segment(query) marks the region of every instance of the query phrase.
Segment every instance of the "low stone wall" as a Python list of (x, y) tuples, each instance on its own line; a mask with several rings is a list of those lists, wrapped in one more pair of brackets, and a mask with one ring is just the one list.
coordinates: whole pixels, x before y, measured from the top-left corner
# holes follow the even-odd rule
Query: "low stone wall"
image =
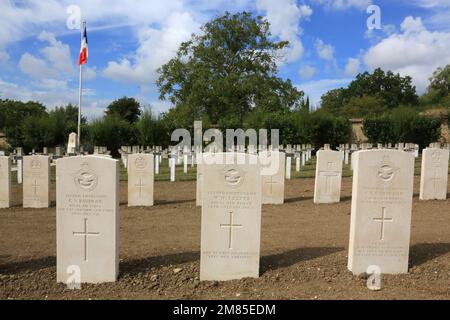
[(2, 133), (0, 131), (0, 149), (6, 149), (8, 146), (6, 140), (6, 136)]

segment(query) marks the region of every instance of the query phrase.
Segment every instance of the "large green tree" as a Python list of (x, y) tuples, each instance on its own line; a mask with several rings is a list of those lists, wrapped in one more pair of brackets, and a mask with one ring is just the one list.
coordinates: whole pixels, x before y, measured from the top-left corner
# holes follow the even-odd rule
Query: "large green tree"
[(180, 126), (192, 126), (194, 119), (202, 119), (221, 126), (234, 127), (240, 126), (249, 112), (261, 109), (267, 112), (273, 112), (299, 108), (303, 98), (303, 93), (296, 89), (289, 80), (283, 80), (277, 76), (277, 59), (281, 57), (281, 50), (289, 45), (287, 41), (273, 42), (267, 20), (245, 12), (233, 14), (228, 13), (203, 25), (201, 35), (192, 35), (190, 40), (181, 44), (175, 57), (159, 69), (159, 78), (157, 82), (160, 92), (160, 99), (169, 101), (176, 106), (166, 115)]
[(130, 123), (134, 123), (138, 120), (141, 113), (141, 105), (136, 99), (128, 97), (123, 97), (116, 100), (109, 104), (105, 112), (106, 116), (116, 116)]
[(408, 76), (403, 77), (390, 71), (386, 72), (379, 68), (373, 71), (373, 73), (365, 72), (357, 75), (356, 79), (351, 82), (347, 88), (343, 88), (332, 90), (323, 95), (321, 105), (323, 109), (336, 115), (341, 114), (350, 117), (354, 116), (361, 117), (394, 109), (400, 106), (417, 106), (419, 101), (415, 86), (412, 83), (412, 78)]

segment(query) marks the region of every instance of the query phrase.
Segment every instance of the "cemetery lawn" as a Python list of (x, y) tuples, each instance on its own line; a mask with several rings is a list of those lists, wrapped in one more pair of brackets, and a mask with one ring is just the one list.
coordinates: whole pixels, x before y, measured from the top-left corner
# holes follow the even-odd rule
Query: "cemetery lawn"
[(262, 217), (260, 278), (236, 280), (227, 282), (199, 282), (200, 219), (201, 209), (195, 207), (195, 181), (179, 181), (174, 183), (155, 181), (155, 206), (148, 208), (128, 208), (126, 203), (127, 195), (126, 181), (121, 181), (120, 200), (120, 274), (117, 282), (97, 285), (83, 285), (81, 290), (69, 291), (65, 285), (56, 283), (56, 253), (55, 184), (52, 178), (51, 198), (53, 205), (50, 209), (22, 209), (22, 186), (13, 184), (14, 208), (0, 210), (0, 299), (232, 299), (450, 299), (450, 201), (419, 201), (418, 196), (420, 176), (415, 176), (409, 273), (395, 276), (383, 275), (380, 292), (367, 290), (365, 276), (353, 276), (347, 269), (347, 255), (350, 214), (351, 190), (351, 177), (343, 177), (341, 203), (329, 205), (313, 205), (314, 178), (303, 178), (286, 181), (285, 205), (263, 205)]

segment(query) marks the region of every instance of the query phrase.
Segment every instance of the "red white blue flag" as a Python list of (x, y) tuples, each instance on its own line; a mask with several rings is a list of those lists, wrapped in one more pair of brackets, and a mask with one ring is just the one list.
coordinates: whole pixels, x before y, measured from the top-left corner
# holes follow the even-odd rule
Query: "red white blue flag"
[(83, 36), (81, 42), (80, 55), (79, 53), (78, 65), (86, 64), (87, 63), (88, 53), (88, 42), (87, 38), (86, 25), (84, 24)]

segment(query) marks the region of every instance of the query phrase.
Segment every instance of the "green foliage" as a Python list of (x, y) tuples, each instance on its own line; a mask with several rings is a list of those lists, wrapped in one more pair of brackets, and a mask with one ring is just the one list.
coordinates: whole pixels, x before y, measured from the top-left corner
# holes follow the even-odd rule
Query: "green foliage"
[(406, 108), (399, 108), (391, 113), (377, 117), (368, 118), (363, 121), (363, 131), (371, 143), (389, 143), (406, 142), (418, 144), (420, 148), (424, 148), (430, 143), (438, 140), (441, 134), (441, 120), (435, 118), (419, 115), (416, 111)]
[(321, 101), (321, 109), (332, 114), (337, 115), (341, 114), (343, 105), (344, 105), (344, 94), (345, 90), (344, 88), (340, 88), (338, 89), (334, 89), (329, 91), (323, 95), (322, 94)]
[(279, 51), (288, 45), (287, 41), (273, 42), (267, 21), (260, 17), (254, 17), (249, 13), (243, 12), (232, 15), (228, 13), (205, 24), (202, 28), (203, 35), (193, 35), (190, 40), (181, 44), (175, 57), (159, 69), (159, 78), (157, 82), (162, 100), (168, 99), (176, 107), (167, 113), (170, 123), (184, 124), (178, 127), (185, 127), (200, 119), (217, 125), (222, 128), (234, 128), (242, 126), (245, 118), (253, 111), (277, 112), (281, 110), (297, 109), (302, 101), (303, 93), (297, 90), (289, 80), (284, 81), (276, 76)]
[(8, 142), (12, 146), (22, 146), (23, 142), (22, 123), (26, 118), (33, 116), (38, 117), (46, 114), (45, 107), (41, 104), (37, 102), (23, 102), (11, 100), (0, 100), (0, 129), (4, 131)]
[(130, 123), (134, 123), (138, 120), (141, 113), (141, 107), (138, 101), (133, 98), (125, 97), (116, 100), (111, 103), (107, 108), (105, 112), (106, 116), (110, 116), (114, 115)]
[(136, 127), (138, 134), (138, 144), (145, 146), (157, 145), (162, 144), (163, 141), (168, 142), (170, 138), (167, 134), (165, 130), (163, 122), (160, 117), (157, 117), (152, 114), (150, 110), (145, 110), (138, 121), (136, 123)]
[(342, 107), (342, 115), (349, 118), (361, 118), (367, 116), (372, 116), (382, 114), (387, 111), (387, 107), (385, 106), (383, 101), (380, 97), (374, 96), (363, 96), (361, 97), (354, 97), (350, 98), (348, 102)]
[(407, 106), (417, 106), (419, 102), (415, 86), (412, 85), (412, 78), (408, 76), (403, 77), (390, 71), (386, 72), (379, 68), (371, 74), (368, 71), (357, 75), (356, 79), (351, 82), (347, 88), (343, 88), (332, 90), (323, 95), (321, 105), (323, 109), (335, 115), (343, 115), (351, 117), (364, 117), (383, 112), (387, 110), (392, 110), (402, 105)]
[(435, 71), (430, 79), (430, 83), (427, 89), (427, 91), (420, 99), (421, 104), (428, 108), (433, 107), (439, 107), (450, 108), (450, 65), (443, 68), (439, 68)]
[(317, 149), (328, 143), (335, 147), (343, 143), (347, 143), (350, 141), (351, 133), (351, 124), (348, 119), (341, 117), (336, 117), (320, 110), (310, 114), (307, 124), (308, 139), (313, 145)]
[(122, 145), (133, 144), (137, 144), (137, 133), (134, 126), (125, 120), (116, 115), (111, 115), (92, 121), (88, 127), (88, 138), (90, 146), (106, 146), (114, 156), (118, 156), (118, 150)]

